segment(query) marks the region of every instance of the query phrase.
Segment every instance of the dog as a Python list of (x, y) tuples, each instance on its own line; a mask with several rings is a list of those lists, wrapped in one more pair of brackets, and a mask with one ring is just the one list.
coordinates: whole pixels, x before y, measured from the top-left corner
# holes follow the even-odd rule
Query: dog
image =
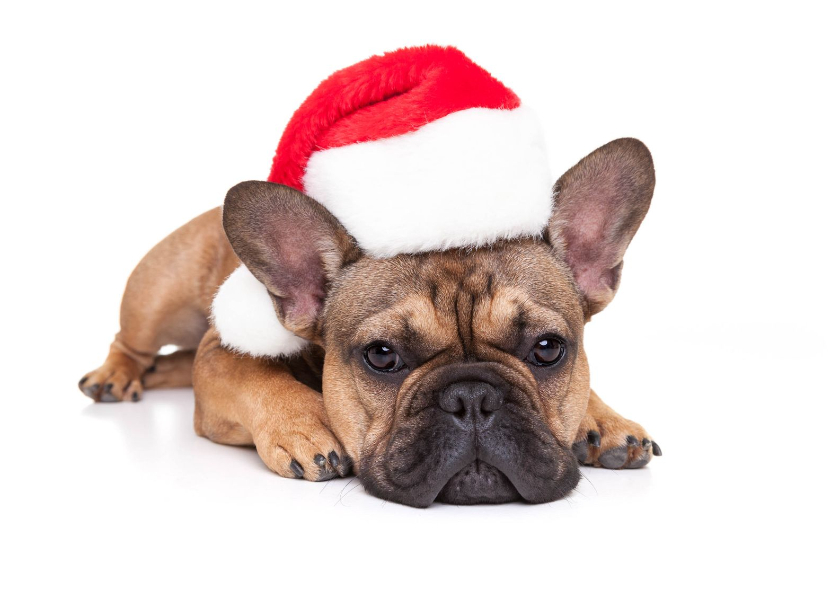
[[(148, 253), (129, 277), (120, 312), (120, 328), (103, 365), (81, 378), (79, 389), (96, 402), (139, 401), (145, 388), (195, 386), (195, 433), (220, 444), (254, 445), (266, 466), (282, 477), (319, 481), (355, 473), (372, 496), (422, 508), (435, 501), (457, 504), (554, 501), (569, 493), (580, 480), (579, 464), (615, 469), (644, 467), (661, 449), (641, 426), (617, 414), (590, 389), (589, 368), (583, 345), (583, 326), (612, 300), (621, 280), (624, 253), (648, 211), (656, 180), (650, 151), (640, 141), (626, 137), (601, 146), (564, 174), (553, 187), (553, 211), (541, 237), (502, 239), (489, 245), (374, 258), (364, 253), (346, 229), (323, 205), (287, 185), (246, 181), (230, 189), (222, 207), (204, 213), (171, 234)], [(266, 288), (281, 325), (309, 343), (291, 358), (254, 357), (225, 347), (211, 318), (211, 303), (220, 285), (243, 263)], [(159, 356), (162, 345), (179, 345), (179, 351)]]

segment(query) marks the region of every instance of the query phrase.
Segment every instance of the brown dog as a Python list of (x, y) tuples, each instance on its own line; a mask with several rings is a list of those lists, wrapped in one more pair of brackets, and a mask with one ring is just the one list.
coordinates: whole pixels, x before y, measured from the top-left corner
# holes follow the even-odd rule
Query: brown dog
[[(620, 139), (599, 148), (567, 172), (555, 185), (553, 215), (541, 239), (506, 240), (478, 249), (461, 249), (375, 259), (363, 254), (339, 222), (321, 204), (286, 186), (262, 182), (244, 182), (230, 190), (223, 206), (197, 217), (154, 247), (131, 274), (122, 303), (120, 329), (104, 364), (81, 379), (80, 389), (97, 402), (138, 400), (145, 388), (195, 385), (195, 432), (221, 444), (255, 445), (264, 463), (281, 476), (320, 480), (356, 472), (371, 494), (414, 506), (427, 506), (435, 500), (453, 503), (494, 503), (520, 499), (540, 503), (564, 497), (579, 480), (578, 463), (613, 468), (639, 468), (661, 452), (642, 427), (616, 414), (590, 389), (588, 364), (583, 346), (583, 325), (611, 301), (619, 284), (624, 252), (646, 214), (654, 188), (654, 168), (648, 149), (636, 139)], [(281, 324), (311, 344), (293, 358), (255, 358), (226, 349), (208, 319), (214, 294), (241, 261), (267, 289)], [(167, 343), (182, 347), (182, 351), (159, 357), (158, 351)]]

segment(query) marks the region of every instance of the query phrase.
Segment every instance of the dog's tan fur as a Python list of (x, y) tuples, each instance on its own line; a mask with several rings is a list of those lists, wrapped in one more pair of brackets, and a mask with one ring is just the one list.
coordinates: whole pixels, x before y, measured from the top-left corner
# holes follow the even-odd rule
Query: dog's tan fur
[[(554, 376), (536, 385), (525, 362), (511, 354), (510, 338), (519, 312), (526, 312), (535, 327), (558, 330), (566, 338), (582, 338), (584, 319), (580, 301), (567, 271), (560, 267), (549, 249), (541, 241), (523, 240), (489, 248), (403, 256), (383, 261), (363, 260), (354, 265), (354, 271), (335, 290), (337, 300), (331, 301), (326, 318), (343, 322), (328, 328), (327, 335), (351, 334), (353, 343), (363, 345), (382, 336), (431, 356), (429, 370), (462, 360), (472, 354), (482, 362), (500, 362), (528, 392), (535, 388), (533, 404), (558, 440), (570, 445), (577, 434), (577, 425), (585, 413), (589, 379), (588, 365), (582, 349), (576, 356), (571, 374)], [(384, 434), (391, 430), (392, 413), (399, 410), (414, 376), (408, 377), (398, 393), (393, 387), (377, 387), (377, 379), (346, 372), (348, 365), (329, 352), (324, 370), (325, 389), (333, 398), (328, 405), (337, 425), (365, 416), (379, 424), (354, 424), (337, 430), (354, 460), (358, 460), (364, 448), (384, 442)], [(379, 311), (372, 315), (354, 306), (367, 303), (379, 304)], [(336, 383), (349, 383), (353, 379), (356, 388), (332, 387)], [(363, 288), (355, 279), (373, 281)], [(395, 300), (390, 289), (401, 288)], [(423, 366), (415, 374), (424, 374)]]
[[(335, 271), (352, 261), (340, 278), (329, 277), (331, 297), (318, 321), (295, 318), (278, 305), (278, 314), (285, 325), (313, 342), (302, 354), (286, 359), (252, 358), (223, 348), (217, 331), (208, 323), (213, 295), (240, 262), (237, 252), (251, 267), (250, 221), (231, 212), (223, 229), (221, 208), (211, 210), (178, 229), (151, 250), (132, 273), (123, 298), (119, 331), (104, 364), (83, 378), (79, 388), (96, 401), (137, 401), (145, 388), (195, 385), (195, 432), (214, 441), (234, 445), (255, 445), (265, 464), (281, 476), (318, 480), (336, 473), (349, 474), (353, 462), (374, 454), (389, 433), (407, 390), (433, 369), (473, 354), (483, 362), (498, 362), (512, 382), (532, 396), (532, 403), (561, 445), (583, 448), (582, 462), (598, 466), (602, 453), (626, 448), (628, 468), (648, 463), (651, 446), (644, 428), (618, 415), (589, 390), (589, 370), (582, 344), (583, 324), (610, 301), (618, 283), (624, 249), (643, 218), (645, 209), (628, 215), (623, 228), (610, 231), (617, 256), (603, 267), (609, 271), (608, 287), (597, 286), (607, 279), (590, 271), (578, 272), (575, 260), (593, 249), (581, 241), (566, 253), (558, 229), (548, 229), (554, 248), (541, 240), (506, 241), (487, 248), (372, 259), (360, 254), (350, 238), (340, 237), (330, 256), (321, 260)], [(525, 311), (532, 325), (558, 330), (579, 346), (569, 370), (536, 383), (526, 364), (510, 354), (511, 324)], [(401, 387), (388, 386), (355, 370), (361, 364), (339, 349), (388, 336), (412, 342), (435, 363), (413, 373)], [(639, 146), (627, 142), (601, 154), (595, 153), (558, 180), (557, 193), (574, 193), (582, 175), (585, 185), (635, 185), (652, 194), (652, 172), (634, 171), (620, 179), (598, 179), (599, 167), (614, 177), (609, 161), (617, 151), (638, 159)], [(586, 215), (578, 217), (576, 235), (596, 233)], [(553, 226), (575, 220), (576, 215), (558, 207)], [(158, 356), (160, 349), (169, 343), (180, 347), (174, 354)], [(472, 296), (469, 313), (457, 297)], [(591, 440), (593, 430), (601, 437), (598, 445)], [(272, 295), (283, 295), (266, 283)]]

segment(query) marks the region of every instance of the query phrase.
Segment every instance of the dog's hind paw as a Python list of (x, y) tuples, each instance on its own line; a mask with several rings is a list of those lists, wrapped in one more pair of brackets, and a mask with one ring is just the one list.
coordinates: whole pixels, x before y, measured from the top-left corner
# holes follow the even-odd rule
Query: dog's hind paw
[(609, 412), (599, 412), (598, 415), (587, 414), (580, 426), (576, 440), (572, 447), (572, 451), (581, 464), (612, 469), (631, 469), (643, 467), (649, 463), (653, 456), (661, 456), (662, 452), (658, 444), (650, 438), (647, 432), (638, 424), (622, 417), (610, 410)]
[(82, 377), (78, 384), (81, 391), (96, 402), (102, 402), (139, 401), (142, 395), (143, 387), (141, 380), (142, 368), (138, 363), (128, 356), (112, 349), (104, 364), (98, 368)]

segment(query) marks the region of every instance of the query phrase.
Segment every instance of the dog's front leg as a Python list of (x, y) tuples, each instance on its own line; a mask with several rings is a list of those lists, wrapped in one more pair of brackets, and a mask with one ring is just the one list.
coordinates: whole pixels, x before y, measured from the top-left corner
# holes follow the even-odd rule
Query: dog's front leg
[(650, 460), (652, 454), (657, 456), (662, 454), (658, 444), (650, 439), (649, 435), (642, 426), (621, 416), (604, 403), (594, 391), (590, 390), (590, 395), (586, 413), (578, 431), (576, 441), (573, 446), (573, 452), (582, 464), (613, 469), (626, 468), (639, 468), (645, 466)]
[(196, 400), (194, 425), (196, 433), (219, 443), (235, 445), (255, 445), (262, 461), (280, 476), (317, 481), (350, 474), (353, 464), (329, 428), (321, 394), (294, 378), (289, 363), (274, 359), (258, 358), (236, 354), (222, 347), (218, 332), (212, 327), (204, 337), (197, 351), (193, 377)]

